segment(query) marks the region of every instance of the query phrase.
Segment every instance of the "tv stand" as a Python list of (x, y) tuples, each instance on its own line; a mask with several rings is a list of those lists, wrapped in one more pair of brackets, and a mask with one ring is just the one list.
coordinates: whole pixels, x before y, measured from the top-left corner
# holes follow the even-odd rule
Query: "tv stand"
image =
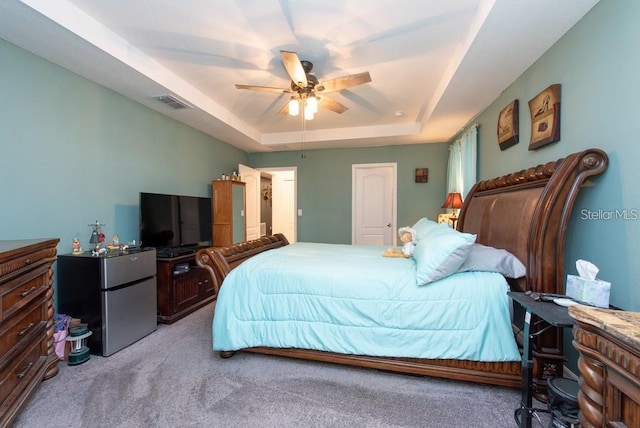
[(182, 318), (214, 300), (216, 296), (215, 288), (208, 271), (198, 266), (195, 261), (195, 251), (188, 254), (157, 258), (157, 279), (158, 323), (170, 324)]
[(196, 247), (167, 247), (165, 248), (157, 249), (157, 258), (175, 258), (180, 256), (191, 255), (195, 254)]

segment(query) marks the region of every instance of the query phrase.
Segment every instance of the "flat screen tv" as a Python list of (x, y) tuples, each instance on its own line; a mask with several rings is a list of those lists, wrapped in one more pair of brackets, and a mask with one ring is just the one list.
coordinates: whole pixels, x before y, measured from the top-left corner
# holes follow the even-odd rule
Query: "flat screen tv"
[(210, 244), (212, 235), (211, 230), (212, 219), (211, 208), (211, 198), (140, 192), (140, 238), (142, 245), (149, 247), (163, 248), (170, 247), (187, 247)]

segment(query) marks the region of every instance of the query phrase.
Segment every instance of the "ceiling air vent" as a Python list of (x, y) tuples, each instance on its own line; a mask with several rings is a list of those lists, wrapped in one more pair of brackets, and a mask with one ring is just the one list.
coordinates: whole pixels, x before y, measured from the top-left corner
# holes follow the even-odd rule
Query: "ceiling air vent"
[(192, 108), (192, 106), (172, 95), (161, 95), (154, 98), (174, 109), (179, 109)]

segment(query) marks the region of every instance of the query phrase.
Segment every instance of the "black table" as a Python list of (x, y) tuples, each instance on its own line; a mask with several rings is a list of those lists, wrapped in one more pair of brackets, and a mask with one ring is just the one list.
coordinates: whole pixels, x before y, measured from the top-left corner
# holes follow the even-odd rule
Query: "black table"
[[(533, 372), (532, 343), (536, 336), (551, 328), (565, 328), (572, 327), (573, 323), (573, 319), (569, 316), (567, 308), (556, 304), (551, 301), (535, 300), (528, 295), (522, 292), (508, 292), (508, 295), (525, 309), (524, 336), (524, 347), (522, 359), (522, 373), (523, 377), (522, 396), (520, 407), (520, 428), (531, 428), (532, 424), (532, 417), (536, 411), (543, 411), (548, 412), (548, 409), (537, 409), (533, 408), (532, 390), (533, 376)], [(532, 334), (530, 329), (533, 314), (549, 325)]]

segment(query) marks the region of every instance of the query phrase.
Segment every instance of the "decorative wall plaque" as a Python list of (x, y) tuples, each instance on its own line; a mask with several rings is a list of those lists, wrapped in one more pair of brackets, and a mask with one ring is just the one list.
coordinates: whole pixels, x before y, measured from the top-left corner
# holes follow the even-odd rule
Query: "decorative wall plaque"
[(428, 168), (416, 168), (415, 171), (415, 183), (427, 183), (428, 181)]
[(506, 106), (499, 114), (497, 126), (497, 133), (499, 146), (501, 150), (505, 150), (519, 142), (519, 103), (517, 99)]
[(534, 150), (543, 146), (560, 140), (560, 108), (561, 88), (561, 84), (553, 84), (529, 101), (529, 107), (531, 118), (531, 138), (529, 146), (529, 150)]

